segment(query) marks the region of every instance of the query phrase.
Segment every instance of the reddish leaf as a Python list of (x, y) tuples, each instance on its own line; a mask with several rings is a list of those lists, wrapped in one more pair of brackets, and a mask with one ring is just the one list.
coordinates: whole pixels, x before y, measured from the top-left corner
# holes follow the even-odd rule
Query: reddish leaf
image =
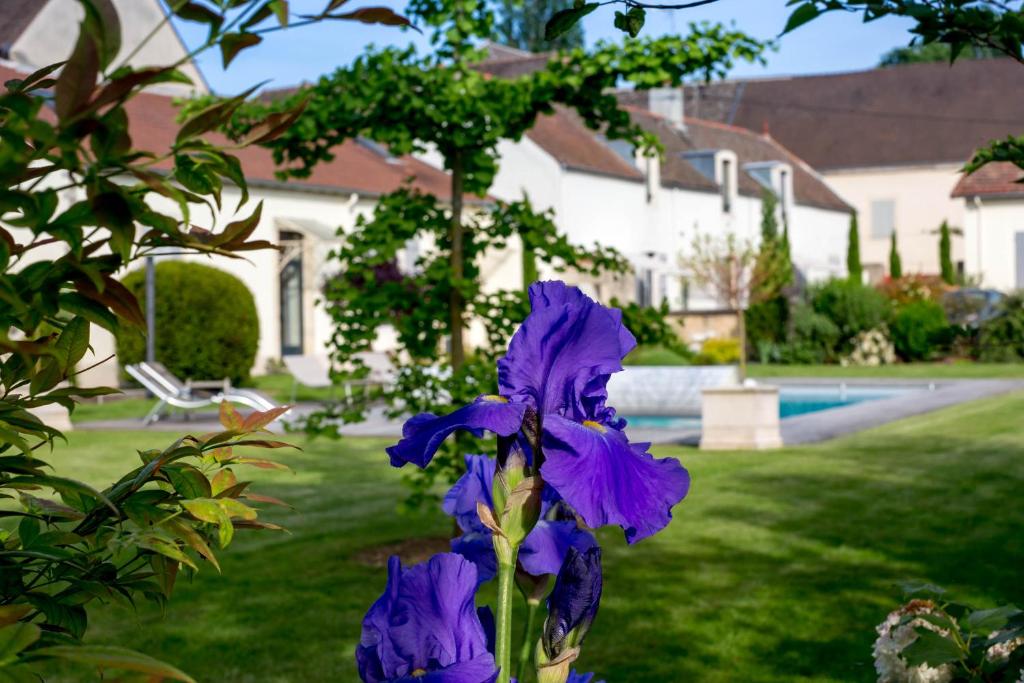
[(242, 497), (248, 500), (285, 507), (292, 509), (294, 509), (294, 507), (287, 503), (277, 498), (260, 494), (250, 493), (245, 493)]
[(292, 471), (288, 466), (273, 461), (262, 459), (241, 457), (233, 460), (234, 463), (251, 465), (263, 469), (273, 469), (285, 471)]
[(222, 401), (220, 405), (219, 417), (221, 423), (227, 430), (240, 431), (244, 429), (244, 420), (240, 413), (227, 401)]
[(369, 24), (379, 24), (397, 26), (406, 26), (418, 30), (407, 18), (394, 12), (391, 8), (381, 7), (368, 7), (358, 9), (348, 13), (337, 15), (332, 15), (326, 18), (345, 20), (354, 20)]
[(262, 412), (256, 411), (247, 416), (242, 425), (241, 429), (248, 432), (259, 430), (268, 425), (285, 413), (290, 410), (290, 406), (281, 406)]
[(71, 56), (64, 66), (55, 86), (55, 107), (59, 120), (63, 123), (77, 113), (88, 100), (95, 86), (100, 66), (99, 51), (95, 37), (87, 31), (87, 23), (83, 22), (80, 29), (78, 40)]

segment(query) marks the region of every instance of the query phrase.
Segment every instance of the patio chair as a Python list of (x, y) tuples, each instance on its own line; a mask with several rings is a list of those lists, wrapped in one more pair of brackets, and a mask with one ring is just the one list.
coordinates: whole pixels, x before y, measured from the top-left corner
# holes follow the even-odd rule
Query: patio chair
[(159, 400), (144, 418), (144, 424), (148, 425), (160, 419), (166, 408), (171, 407), (184, 410), (187, 418), (189, 412), (218, 404), (224, 401), (241, 404), (257, 410), (264, 411), (277, 407), (275, 403), (255, 391), (231, 387), (230, 382), (225, 382), (222, 390), (215, 393), (198, 392), (175, 376), (160, 363), (139, 362), (141, 363), (126, 366), (124, 370)]

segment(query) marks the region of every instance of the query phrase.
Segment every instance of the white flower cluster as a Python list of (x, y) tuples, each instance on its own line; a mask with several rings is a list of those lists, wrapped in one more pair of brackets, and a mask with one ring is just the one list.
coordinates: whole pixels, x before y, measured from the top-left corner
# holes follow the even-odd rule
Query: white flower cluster
[[(1017, 637), (1017, 638), (994, 644), (987, 649), (986, 654), (986, 658), (990, 661), (996, 662), (1006, 660), (1015, 649), (1024, 644), (1024, 637)], [(1000, 632), (994, 632), (989, 635), (990, 639), (997, 636)], [(1024, 678), (1024, 670), (1022, 670), (1022, 678)]]
[(854, 350), (848, 355), (840, 360), (842, 366), (876, 366), (895, 363), (897, 359), (895, 349), (889, 337), (887, 327), (881, 326), (870, 330), (859, 333), (854, 340)]
[(927, 613), (935, 613), (934, 604), (929, 601), (915, 600), (888, 615), (884, 622), (875, 627), (878, 635), (873, 647), (874, 661), (879, 683), (947, 683), (953, 679), (954, 667), (950, 664), (945, 664), (939, 667), (930, 667), (925, 664), (910, 668), (900, 653), (917, 638), (915, 627), (923, 627), (945, 636), (946, 631), (922, 619), (914, 619), (902, 625), (900, 621), (904, 616)]

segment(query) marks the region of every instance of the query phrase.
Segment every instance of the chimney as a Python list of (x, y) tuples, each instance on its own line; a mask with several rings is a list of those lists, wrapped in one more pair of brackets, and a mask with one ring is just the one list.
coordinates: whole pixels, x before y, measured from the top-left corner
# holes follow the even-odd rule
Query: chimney
[(671, 124), (680, 129), (685, 129), (684, 116), (684, 103), (682, 86), (675, 88), (655, 88), (648, 91), (648, 110), (668, 120)]

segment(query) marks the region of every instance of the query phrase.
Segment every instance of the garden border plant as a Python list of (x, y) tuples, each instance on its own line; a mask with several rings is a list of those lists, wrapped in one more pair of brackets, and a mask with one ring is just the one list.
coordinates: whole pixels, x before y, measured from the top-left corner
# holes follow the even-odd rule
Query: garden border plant
[[(123, 648), (81, 644), (94, 601), (167, 600), (179, 574), (218, 566), (214, 549), (228, 546), (236, 529), (278, 527), (258, 519), (257, 504), (280, 502), (251, 492), (235, 472), (244, 466), (284, 467), (272, 461), (253, 457), (248, 449), (285, 447), (258, 434), (285, 409), (241, 416), (228, 405), (221, 406), (223, 431), (177, 439), (164, 449), (139, 451), (140, 464), (102, 491), (52, 472), (40, 456), (64, 437), (35, 413), (54, 404), (72, 411), (79, 399), (110, 393), (112, 389), (80, 389), (71, 384), (89, 348), (91, 323), (115, 332), (125, 326), (145, 326), (138, 300), (116, 277), (125, 266), (160, 249), (234, 257), (271, 244), (250, 239), (260, 217), (260, 205), (218, 231), (193, 224), (191, 206), (202, 205), (221, 215), (221, 189), (226, 182), (240, 187), (243, 205), (248, 199), (243, 171), (230, 146), (214, 144), (206, 136), (242, 104), (252, 90), (196, 113), (182, 123), (170, 150), (143, 151), (131, 139), (126, 104), (144, 88), (161, 83), (190, 81), (178, 68), (202, 50), (218, 48), (225, 67), (243, 50), (260, 42), (262, 33), (284, 28), (290, 21), (287, 0), (221, 0), (204, 3), (171, 0), (169, 9), (181, 19), (205, 24), (210, 30), (204, 43), (174, 64), (139, 68), (115, 61), (121, 50), (121, 26), (112, 0), (80, 0), (84, 15), (70, 59), (8, 81), (0, 99), (0, 180), (0, 425), (0, 517), (17, 522), (0, 532), (0, 678), (16, 681), (38, 681), (45, 660), (57, 657), (93, 667), (142, 673), (154, 679), (193, 680), (177, 668)], [(241, 145), (268, 141), (294, 123), (302, 105), (266, 118)], [(360, 11), (331, 18), (390, 23), (409, 23), (387, 9), (370, 14)], [(176, 203), (180, 218), (152, 209), (148, 201), (158, 196)], [(170, 18), (165, 18), (142, 43), (152, 38)]]

